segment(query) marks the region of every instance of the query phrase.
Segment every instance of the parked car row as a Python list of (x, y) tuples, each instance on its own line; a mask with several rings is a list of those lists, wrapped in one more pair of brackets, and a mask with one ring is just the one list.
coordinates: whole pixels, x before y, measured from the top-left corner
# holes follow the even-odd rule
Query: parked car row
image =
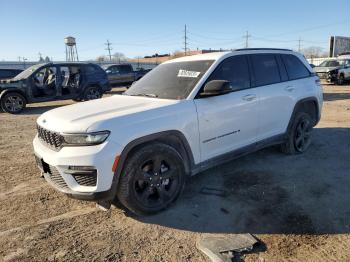
[(337, 58), (326, 60), (320, 64), (320, 65), (313, 68), (314, 70), (320, 78), (326, 80), (327, 82), (336, 84), (341, 85), (350, 80), (350, 55), (345, 55), (347, 56), (341, 56)]
[(70, 99), (77, 101), (83, 101), (100, 98), (104, 92), (111, 90), (105, 71), (100, 66), (90, 63), (68, 62), (66, 63), (49, 63), (33, 65), (13, 78), (0, 81), (0, 103), (3, 111), (14, 114), (21, 112), (25, 108), (27, 104), (31, 103)]
[(151, 70), (146, 70), (142, 68), (138, 68), (140, 69), (135, 71), (134, 70), (131, 64), (113, 64), (111, 65), (106, 65), (101, 67), (106, 71), (110, 85), (117, 86), (124, 86), (129, 87), (131, 84), (140, 79), (147, 73)]
[(115, 64), (101, 67), (92, 63), (69, 62), (65, 63), (52, 63), (38, 64), (30, 67), (24, 71), (15, 69), (0, 69), (0, 104), (3, 111), (14, 114), (19, 113), (30, 103), (43, 102), (58, 100), (72, 99), (76, 101), (85, 101), (100, 98), (106, 91), (110, 91), (112, 85), (125, 86), (129, 86), (134, 82), (143, 77), (149, 70), (142, 69), (134, 71), (130, 64)]

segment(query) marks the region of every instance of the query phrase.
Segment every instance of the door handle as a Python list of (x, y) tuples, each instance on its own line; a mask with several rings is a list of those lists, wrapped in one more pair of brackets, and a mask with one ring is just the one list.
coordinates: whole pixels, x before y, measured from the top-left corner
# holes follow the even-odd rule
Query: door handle
[(288, 86), (284, 89), (287, 91), (291, 92), (296, 88), (293, 86)]
[(242, 97), (242, 99), (246, 101), (251, 101), (255, 99), (256, 99), (256, 95), (252, 94), (249, 94)]

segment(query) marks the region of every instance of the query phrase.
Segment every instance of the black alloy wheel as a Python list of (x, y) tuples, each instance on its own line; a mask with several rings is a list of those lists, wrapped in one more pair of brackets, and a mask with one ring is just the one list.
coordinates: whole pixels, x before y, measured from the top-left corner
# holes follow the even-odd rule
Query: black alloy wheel
[(164, 209), (178, 197), (184, 187), (185, 177), (185, 173), (183, 160), (181, 156), (172, 146), (156, 142), (147, 145), (134, 152), (127, 160), (119, 181), (117, 194), (118, 198), (123, 205), (133, 212), (140, 215), (145, 214), (155, 213)]
[(26, 105), (26, 101), (22, 94), (16, 93), (8, 93), (10, 94), (6, 94), (1, 100), (1, 106), (3, 110), (4, 111), (8, 113), (15, 114), (19, 113), (24, 109)]

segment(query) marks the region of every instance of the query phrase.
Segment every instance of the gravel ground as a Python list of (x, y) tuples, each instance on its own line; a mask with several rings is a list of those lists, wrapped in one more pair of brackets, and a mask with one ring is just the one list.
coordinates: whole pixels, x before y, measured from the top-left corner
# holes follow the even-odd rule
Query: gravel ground
[[(322, 119), (314, 131), (313, 145), (305, 155), (285, 156), (274, 147), (262, 150), (200, 174), (190, 179), (182, 196), (167, 210), (157, 215), (148, 217), (135, 217), (116, 206), (107, 212), (96, 209), (94, 204), (70, 199), (54, 190), (40, 177), (33, 158), (32, 140), (35, 135), (35, 120), (42, 113), (55, 107), (73, 103), (69, 101), (52, 102), (32, 105), (20, 115), (0, 114), (0, 261), (153, 261), (208, 261), (207, 257), (196, 249), (196, 239), (202, 234), (220, 234), (253, 233), (262, 243), (250, 253), (242, 254), (238, 260), (255, 261), (350, 261), (350, 130), (350, 86), (324, 85), (325, 99)], [(222, 196), (201, 194), (201, 190), (206, 187), (214, 188), (223, 192)]]

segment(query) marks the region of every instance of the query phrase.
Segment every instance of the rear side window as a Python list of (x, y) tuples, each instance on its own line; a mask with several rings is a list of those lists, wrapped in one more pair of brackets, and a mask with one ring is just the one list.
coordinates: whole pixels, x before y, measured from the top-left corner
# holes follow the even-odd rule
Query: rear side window
[(281, 56), (286, 68), (289, 78), (289, 80), (293, 80), (301, 78), (309, 77), (310, 76), (310, 72), (300, 60), (300, 59), (293, 55), (289, 55), (283, 54)]
[(86, 65), (88, 66), (85, 66), (85, 69), (87, 73), (91, 74), (92, 73), (96, 73), (97, 71), (97, 70), (94, 66), (90, 65)]
[(281, 81), (280, 76), (278, 65), (274, 54), (257, 54), (255, 55), (251, 55), (251, 59), (252, 65), (254, 72), (255, 81), (255, 86), (259, 86), (272, 84), (277, 83)]
[(226, 59), (219, 65), (208, 79), (207, 82), (214, 80), (226, 80), (230, 82), (233, 90), (237, 90), (246, 89), (250, 87), (250, 78), (247, 59), (246, 56), (234, 56)]

